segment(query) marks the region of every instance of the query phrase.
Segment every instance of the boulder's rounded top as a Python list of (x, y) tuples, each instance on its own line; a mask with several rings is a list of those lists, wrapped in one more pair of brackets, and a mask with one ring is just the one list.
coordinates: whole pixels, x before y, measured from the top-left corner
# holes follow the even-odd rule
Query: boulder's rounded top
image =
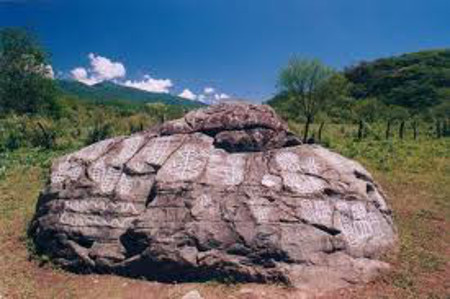
[(272, 108), (266, 105), (261, 105), (242, 103), (223, 103), (192, 111), (186, 114), (184, 118), (167, 122), (161, 126), (160, 130), (165, 135), (169, 135), (181, 133), (203, 132), (209, 135), (214, 135), (222, 131), (253, 129), (267, 129), (277, 131), (289, 131), (285, 122), (281, 120)]
[(288, 126), (275, 112), (272, 108), (266, 105), (260, 105), (236, 102), (232, 103), (225, 103), (211, 106), (190, 112), (180, 119), (167, 122), (160, 126), (157, 130), (160, 135), (188, 134), (200, 132), (215, 138), (215, 143), (216, 147), (225, 149), (231, 152), (259, 151), (301, 144), (300, 140), (288, 132)]
[(258, 105), (242, 103), (228, 103), (211, 106), (207, 108), (194, 111), (186, 115), (185, 120), (197, 131), (213, 131), (236, 130), (260, 128), (269, 129), (277, 131), (283, 130), (286, 131), (288, 130), (286, 123), (280, 119), (273, 109), (266, 105)]

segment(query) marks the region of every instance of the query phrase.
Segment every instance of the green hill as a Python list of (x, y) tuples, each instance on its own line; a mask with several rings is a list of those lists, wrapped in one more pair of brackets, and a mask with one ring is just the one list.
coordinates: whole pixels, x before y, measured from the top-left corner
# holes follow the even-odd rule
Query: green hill
[(435, 106), (446, 101), (450, 101), (450, 49), (444, 49), (440, 50), (431, 50), (405, 54), (388, 58), (379, 59), (372, 62), (362, 62), (354, 66), (345, 69), (344, 73), (348, 80), (353, 83), (352, 95), (357, 98), (375, 97), (387, 104), (402, 106), (417, 111)]
[(103, 82), (90, 86), (76, 81), (68, 80), (58, 80), (57, 84), (62, 92), (68, 95), (75, 96), (81, 99), (89, 99), (98, 102), (121, 101), (136, 103), (154, 103), (159, 102), (170, 105), (177, 105), (189, 107), (197, 107), (205, 105), (200, 102), (190, 100), (177, 96), (166, 93), (159, 93), (149, 92), (138, 89), (115, 84), (111, 82)]

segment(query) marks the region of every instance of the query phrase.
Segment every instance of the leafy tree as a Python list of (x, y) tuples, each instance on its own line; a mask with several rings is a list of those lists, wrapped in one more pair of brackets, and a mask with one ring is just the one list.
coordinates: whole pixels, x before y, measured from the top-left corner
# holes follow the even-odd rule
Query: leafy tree
[(56, 88), (53, 81), (50, 77), (51, 73), (48, 62), (48, 56), (33, 36), (23, 29), (11, 28), (0, 30), (0, 112), (7, 113), (13, 111), (19, 113), (29, 113), (48, 112), (56, 115), (59, 106), (56, 103)]
[(271, 106), (275, 109), (279, 116), (286, 120), (294, 120), (299, 122), (303, 120), (300, 119), (301, 115), (297, 113), (296, 112), (293, 108), (295, 106), (293, 103), (293, 98), (288, 96), (287, 92), (284, 91), (277, 94), (272, 98), (266, 101), (267, 104)]
[(350, 119), (351, 115), (351, 108), (355, 100), (355, 99), (350, 96), (351, 84), (342, 73), (334, 73), (327, 82), (324, 86), (321, 91), (324, 95), (323, 96), (328, 99), (325, 106), (322, 107), (323, 114), (326, 114), (327, 118), (340, 121)]
[(327, 101), (332, 98), (330, 93), (331, 85), (329, 84), (334, 73), (333, 70), (325, 65), (317, 59), (311, 60), (294, 57), (289, 62), (287, 66), (281, 70), (279, 77), (278, 84), (280, 91), (287, 96), (294, 107), (298, 108), (300, 112), (305, 119), (305, 126), (303, 140), (306, 142), (310, 125), (314, 120), (316, 114), (325, 107)]
[(409, 111), (405, 108), (401, 106), (397, 106), (393, 105), (391, 106), (387, 106), (385, 110), (384, 111), (385, 116), (384, 116), (388, 121), (399, 122), (405, 121), (410, 118), (411, 115)]
[(434, 108), (433, 113), (436, 119), (450, 119), (450, 101), (447, 101)]

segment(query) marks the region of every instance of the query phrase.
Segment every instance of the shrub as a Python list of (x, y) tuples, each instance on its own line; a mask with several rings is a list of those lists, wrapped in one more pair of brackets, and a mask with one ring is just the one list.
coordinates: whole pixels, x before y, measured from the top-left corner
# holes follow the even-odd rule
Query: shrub
[(42, 147), (46, 149), (53, 149), (56, 145), (56, 136), (57, 138), (56, 130), (52, 126), (52, 125), (47, 122), (41, 120), (37, 120), (29, 132), (30, 142), (33, 147)]
[(112, 127), (110, 123), (106, 123), (102, 124), (96, 124), (88, 133), (88, 135), (85, 144), (88, 145), (92, 144), (105, 139), (111, 136), (112, 134)]
[(2, 151), (13, 150), (17, 149), (25, 145), (26, 138), (25, 137), (26, 126), (24, 117), (20, 117), (16, 115), (10, 115), (0, 121), (0, 147)]

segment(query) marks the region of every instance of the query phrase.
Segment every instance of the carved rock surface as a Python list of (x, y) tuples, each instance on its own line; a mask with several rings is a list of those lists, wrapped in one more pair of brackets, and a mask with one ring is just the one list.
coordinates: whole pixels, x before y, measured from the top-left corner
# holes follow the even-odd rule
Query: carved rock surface
[(298, 139), (287, 131), (287, 127), (267, 105), (223, 104), (190, 112), (183, 118), (128, 137), (108, 139), (56, 160), (53, 165), (49, 184), (40, 196), (29, 232), (39, 251), (48, 255), (57, 263), (71, 270), (82, 272), (94, 271), (167, 281), (193, 281), (223, 278), (229, 280), (266, 282), (279, 281), (301, 287), (324, 290), (367, 281), (389, 266), (378, 259), (395, 245), (396, 231), (383, 193), (370, 174), (359, 164), (317, 145), (301, 145)]

